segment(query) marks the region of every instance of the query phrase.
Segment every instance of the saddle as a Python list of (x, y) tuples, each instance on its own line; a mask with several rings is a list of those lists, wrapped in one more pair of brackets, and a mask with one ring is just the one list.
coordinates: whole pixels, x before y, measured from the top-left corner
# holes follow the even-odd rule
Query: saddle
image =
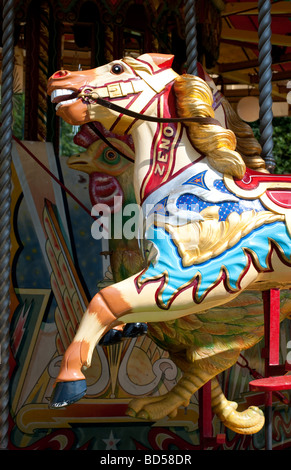
[(240, 180), (228, 175), (224, 175), (224, 181), (227, 188), (238, 197), (245, 199), (259, 199), (266, 209), (285, 216), (285, 220), (290, 236), (291, 234), (291, 175), (279, 175), (264, 173), (247, 168), (244, 177)]

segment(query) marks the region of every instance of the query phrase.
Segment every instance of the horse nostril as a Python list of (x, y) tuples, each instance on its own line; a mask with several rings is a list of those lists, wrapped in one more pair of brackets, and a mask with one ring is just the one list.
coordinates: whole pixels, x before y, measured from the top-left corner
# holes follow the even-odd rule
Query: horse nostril
[(53, 79), (63, 78), (64, 77), (68, 75), (69, 73), (68, 71), (64, 70), (60, 70), (56, 72), (53, 75)]

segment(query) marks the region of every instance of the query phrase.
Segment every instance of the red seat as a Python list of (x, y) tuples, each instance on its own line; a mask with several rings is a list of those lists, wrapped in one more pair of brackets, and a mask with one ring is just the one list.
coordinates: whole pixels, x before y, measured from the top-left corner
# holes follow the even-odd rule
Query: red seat
[(291, 375), (282, 375), (284, 376), (280, 376), (268, 377), (254, 380), (249, 383), (250, 389), (254, 391), (264, 391), (264, 392), (268, 391), (272, 392), (274, 391), (287, 390), (291, 389)]

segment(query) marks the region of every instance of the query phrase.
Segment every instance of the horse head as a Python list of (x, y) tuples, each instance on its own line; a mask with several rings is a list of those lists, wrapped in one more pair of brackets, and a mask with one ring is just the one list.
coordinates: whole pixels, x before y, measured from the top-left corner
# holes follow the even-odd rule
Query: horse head
[(130, 107), (136, 111), (142, 112), (154, 95), (161, 92), (166, 86), (178, 76), (171, 68), (173, 55), (145, 54), (136, 59), (129, 57), (120, 60), (116, 60), (103, 66), (90, 70), (73, 72), (66, 70), (61, 70), (54, 73), (48, 83), (48, 94), (51, 95), (52, 102), (56, 103), (56, 114), (72, 125), (80, 125), (88, 122), (99, 121), (108, 129), (119, 134), (125, 133), (133, 122), (132, 118), (120, 115), (99, 105), (96, 101), (97, 96), (113, 103), (117, 100), (119, 105), (125, 108)]
[[(129, 56), (91, 70), (71, 72), (66, 70), (57, 71), (49, 80), (48, 93), (56, 105), (56, 113), (71, 125), (79, 125), (96, 121), (101, 122), (106, 129), (119, 135), (131, 134), (141, 124), (141, 120), (114, 110), (111, 106), (118, 104), (119, 108), (146, 116), (172, 117), (176, 114), (182, 121), (192, 118), (209, 119), (205, 124), (189, 122), (189, 135), (193, 147), (208, 157), (210, 162), (218, 171), (242, 178), (245, 172), (245, 165), (256, 170), (264, 170), (265, 164), (260, 155), (260, 147), (249, 126), (240, 120), (227, 101), (217, 89), (211, 78), (198, 63), (198, 77), (187, 75), (180, 76), (172, 70), (173, 55), (155, 54), (144, 54), (135, 59)], [(167, 103), (160, 111), (155, 106), (159, 97), (171, 89), (171, 106)], [(217, 126), (210, 122), (215, 117)], [(100, 105), (100, 99), (109, 106)]]

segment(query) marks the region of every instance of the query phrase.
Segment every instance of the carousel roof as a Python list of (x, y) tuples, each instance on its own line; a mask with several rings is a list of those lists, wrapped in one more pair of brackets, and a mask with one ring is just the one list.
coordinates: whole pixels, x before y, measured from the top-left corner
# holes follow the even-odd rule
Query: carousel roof
[[(209, 70), (217, 82), (223, 86), (225, 94), (231, 103), (236, 104), (242, 97), (250, 95), (258, 96), (259, 79), (258, 22), (258, 1), (206, 0), (196, 0), (199, 16), (203, 10), (202, 18), (197, 18), (202, 24), (210, 21), (205, 10), (208, 3), (216, 9), (221, 18), (219, 26), (213, 23), (208, 26), (219, 47), (218, 57)], [(291, 85), (291, 1), (271, 1), (272, 33), (272, 72), (273, 100), (278, 107), (278, 113), (289, 114), (289, 108), (286, 97)], [(66, 68), (73, 60), (81, 58), (83, 67), (90, 67), (90, 48), (78, 48), (70, 27), (64, 21), (63, 64)], [(165, 2), (158, 0), (148, 0), (144, 3), (157, 15), (156, 23), (161, 26), (167, 10), (176, 13), (181, 27), (184, 1), (176, 2), (169, 0)], [(80, 9), (80, 4), (96, 2), (57, 0), (49, 0), (59, 14), (65, 15), (70, 8)], [(97, 4), (115, 13), (123, 11), (124, 0), (103, 0)], [(26, 12), (31, 0), (15, 0), (17, 19), (21, 8)], [(207, 28), (203, 40), (208, 46), (208, 51), (211, 55), (212, 44)], [(140, 4), (140, 2), (128, 2), (132, 4)]]
[[(221, 31), (219, 57), (216, 65), (213, 70), (219, 75), (224, 85), (237, 85), (234, 87), (226, 86), (225, 93), (230, 100), (237, 101), (243, 96), (248, 94), (257, 95), (259, 82), (258, 15), (258, 1), (238, 1), (234, 2), (227, 0), (224, 3), (224, 8), (221, 12)], [(272, 77), (273, 99), (276, 102), (286, 103), (286, 96), (291, 85), (291, 1), (273, 1), (271, 5), (272, 55)]]

